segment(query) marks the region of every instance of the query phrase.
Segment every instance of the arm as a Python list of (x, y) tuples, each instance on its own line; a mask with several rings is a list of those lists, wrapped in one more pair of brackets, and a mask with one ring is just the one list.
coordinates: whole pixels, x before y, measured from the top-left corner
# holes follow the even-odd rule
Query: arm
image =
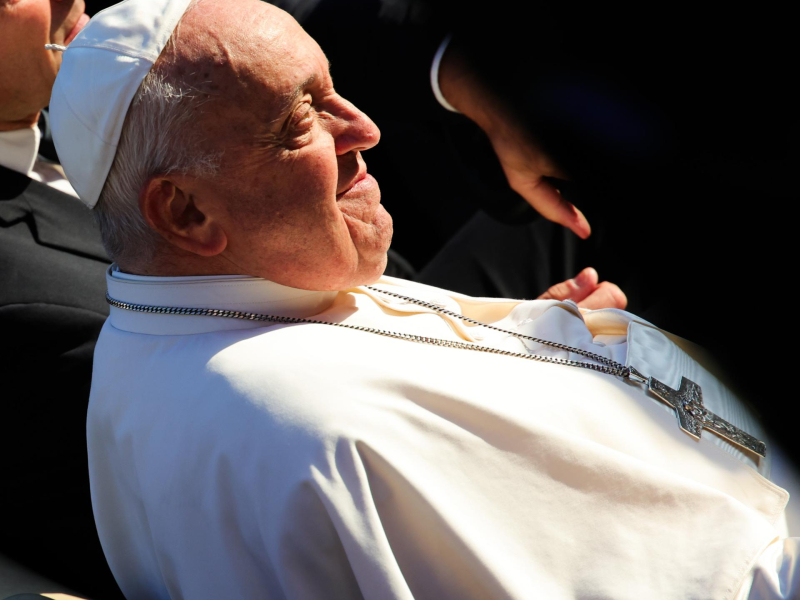
[(591, 232), (588, 222), (580, 210), (564, 199), (556, 188), (544, 178), (562, 176), (558, 168), (519, 125), (500, 99), (480, 81), (458, 51), (451, 44), (439, 50), (433, 71), (433, 83), (438, 84), (437, 97), (446, 108), (460, 112), (473, 121), (486, 133), (499, 160), (511, 188), (519, 194), (544, 217), (568, 228), (581, 238), (587, 238)]

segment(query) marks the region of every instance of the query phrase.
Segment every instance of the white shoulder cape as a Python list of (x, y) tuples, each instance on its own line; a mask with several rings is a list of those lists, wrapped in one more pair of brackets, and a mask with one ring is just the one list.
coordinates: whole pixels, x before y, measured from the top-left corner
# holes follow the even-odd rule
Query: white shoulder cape
[[(92, 497), (100, 538), (114, 574), (128, 600), (183, 599), (433, 598), (438, 599), (717, 599), (798, 597), (797, 539), (785, 539), (783, 513), (789, 494), (768, 480), (768, 463), (743, 455), (706, 431), (699, 443), (679, 430), (674, 413), (639, 387), (596, 372), (504, 356), (418, 344), (321, 324), (275, 325), (221, 318), (137, 313), (114, 308), (97, 344), (88, 426)], [(385, 277), (377, 287), (399, 291), (500, 327), (586, 349), (632, 365), (676, 388), (681, 374), (703, 386), (705, 404), (758, 437), (764, 433), (739, 402), (673, 338), (621, 310), (582, 312), (569, 302), (477, 299)], [(480, 328), (362, 288), (336, 293), (304, 292), (249, 278), (127, 281), (109, 277), (110, 295), (124, 302), (165, 306), (190, 306), (288, 315), (373, 327), (575, 359), (582, 358)]]

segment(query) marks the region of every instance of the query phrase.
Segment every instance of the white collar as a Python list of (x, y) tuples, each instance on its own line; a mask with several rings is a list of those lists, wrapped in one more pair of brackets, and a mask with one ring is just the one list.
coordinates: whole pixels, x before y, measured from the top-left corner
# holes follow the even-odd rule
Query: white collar
[(34, 127), (0, 132), (0, 165), (20, 173), (30, 176), (37, 158), (40, 142), (41, 133), (38, 127)]
[(60, 165), (38, 157), (41, 135), (39, 128), (35, 127), (4, 132), (0, 132), (0, 165), (27, 176), (71, 196), (77, 197), (76, 193), (66, 178)]
[[(132, 275), (120, 272), (113, 264), (107, 272), (108, 294), (113, 298), (127, 303), (149, 305), (192, 308), (210, 308), (293, 317), (308, 317), (321, 313), (331, 306), (339, 292), (333, 291), (326, 292), (302, 290), (281, 285), (264, 279), (242, 275), (175, 277), (149, 277)], [(115, 328), (138, 333), (165, 334), (191, 334), (215, 331), (264, 327), (264, 323), (226, 318), (161, 315), (156, 324), (149, 314), (129, 311), (110, 307), (110, 321)]]

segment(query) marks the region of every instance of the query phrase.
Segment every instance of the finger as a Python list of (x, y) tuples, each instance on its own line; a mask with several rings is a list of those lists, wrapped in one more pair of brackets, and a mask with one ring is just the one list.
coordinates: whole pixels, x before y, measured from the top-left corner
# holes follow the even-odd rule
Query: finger
[(581, 211), (571, 203), (567, 201), (551, 183), (541, 178), (535, 179), (507, 173), (507, 177), (512, 188), (518, 193), (538, 212), (548, 220), (558, 223), (571, 230), (582, 239), (588, 238), (591, 233), (591, 228), (587, 220)]
[(588, 267), (579, 273), (576, 277), (554, 285), (539, 297), (539, 299), (572, 300), (576, 302), (580, 302), (589, 296), (597, 287), (599, 277), (595, 269)]
[(601, 283), (588, 297), (578, 303), (579, 307), (590, 309), (612, 308), (623, 309), (627, 306), (627, 298), (620, 288), (616, 285), (607, 281)]

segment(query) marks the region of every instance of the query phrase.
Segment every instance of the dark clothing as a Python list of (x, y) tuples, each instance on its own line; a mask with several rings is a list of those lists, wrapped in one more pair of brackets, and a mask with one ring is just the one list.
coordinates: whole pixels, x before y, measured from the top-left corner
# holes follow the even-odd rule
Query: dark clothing
[(547, 220), (539, 219), (527, 224), (513, 225), (502, 223), (480, 211), (456, 234), (420, 273), (416, 280), (426, 284), (453, 290), (473, 296), (528, 299), (535, 299), (553, 284), (573, 277), (581, 268), (576, 265), (575, 257), (578, 238), (568, 230)]
[[(0, 166), (0, 376), (2, 380), (0, 473), (3, 489), (0, 518), (2, 569), (12, 569), (15, 562), (27, 567), (27, 574), (0, 573), (0, 597), (19, 592), (62, 591), (52, 588), (51, 580), (64, 583), (64, 591), (107, 599), (121, 597), (106, 564), (95, 531), (89, 493), (85, 425), (95, 342), (109, 310), (104, 300), (107, 259), (90, 212), (75, 198)], [(35, 574), (43, 575), (38, 585)]]
[[(449, 52), (460, 52), (486, 85), (504, 100), (520, 128), (526, 130), (571, 179), (556, 186), (585, 213), (594, 230), (590, 240), (577, 241), (570, 277), (585, 266), (595, 266), (601, 277), (619, 284), (628, 297), (630, 311), (705, 347), (717, 358), (741, 396), (754, 404), (777, 439), (792, 451), (796, 426), (786, 415), (784, 378), (763, 375), (767, 362), (786, 342), (800, 334), (793, 318), (768, 317), (772, 294), (783, 294), (795, 249), (795, 221), (790, 209), (796, 202), (798, 116), (793, 94), (793, 31), (788, 12), (765, 9), (724, 15), (714, 9), (662, 11), (656, 18), (618, 8), (512, 1), (469, 10), (450, 0), (356, 3), (321, 0), (303, 23), (332, 59), (334, 77), (341, 92), (374, 119), (384, 133), (382, 143), (364, 157), (381, 185), (384, 204), (395, 219), (397, 234), (392, 245), (420, 271), (423, 282), (465, 292), (531, 296), (563, 278), (559, 276), (537, 291), (517, 274), (547, 272), (554, 261), (537, 246), (534, 258), (522, 251), (506, 253), (515, 238), (530, 249), (531, 224), (505, 230), (507, 236), (477, 235), (473, 221), (456, 238), (482, 241), (447, 247), (429, 266), (428, 262), (481, 207), (486, 213), (515, 213), (498, 207), (509, 191), (482, 134), (467, 119), (438, 107), (429, 113), (432, 97), (426, 76), (403, 75), (411, 70), (427, 76), (435, 47), (448, 31), (454, 33)], [(372, 14), (375, 24), (354, 29), (369, 35), (341, 35), (350, 22), (348, 9), (358, 13), (359, 24)], [(763, 342), (764, 357), (740, 352), (738, 335)], [(411, 18), (422, 6), (430, 15), (424, 28)], [(383, 17), (402, 3), (407, 7), (400, 19)], [(697, 311), (697, 300), (716, 301), (713, 310)], [(758, 306), (760, 319), (740, 316)], [(531, 210), (521, 210), (518, 221), (531, 217)], [(407, 50), (415, 43), (423, 53)], [(547, 252), (560, 253), (558, 243)]]

